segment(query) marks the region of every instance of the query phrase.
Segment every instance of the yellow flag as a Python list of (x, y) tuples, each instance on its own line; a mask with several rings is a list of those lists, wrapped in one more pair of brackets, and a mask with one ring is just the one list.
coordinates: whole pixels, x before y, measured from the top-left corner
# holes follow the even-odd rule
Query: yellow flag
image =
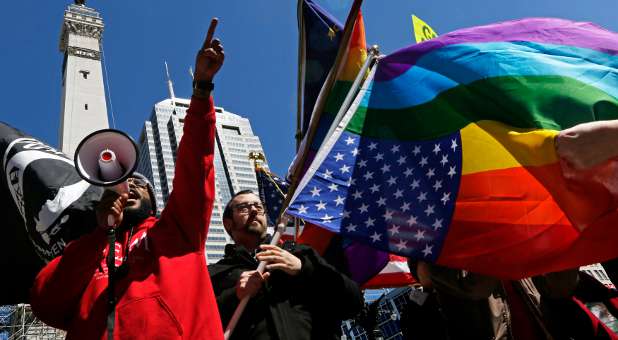
[(417, 43), (423, 42), (434, 38), (438, 36), (436, 32), (427, 24), (422, 20), (416, 16), (412, 14), (413, 32), (414, 30), (415, 39)]

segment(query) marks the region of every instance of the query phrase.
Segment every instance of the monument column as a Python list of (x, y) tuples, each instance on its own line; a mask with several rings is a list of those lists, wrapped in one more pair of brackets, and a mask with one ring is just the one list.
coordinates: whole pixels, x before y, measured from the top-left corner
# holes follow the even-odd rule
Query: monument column
[(60, 40), (59, 50), (64, 53), (60, 128), (59, 135), (59, 148), (65, 153), (72, 156), (79, 143), (85, 136), (94, 131), (109, 127), (106, 104), (101, 59), (101, 41), (104, 24), (100, 14), (95, 10), (85, 6), (85, 0), (75, 0), (75, 4), (71, 4), (65, 11)]

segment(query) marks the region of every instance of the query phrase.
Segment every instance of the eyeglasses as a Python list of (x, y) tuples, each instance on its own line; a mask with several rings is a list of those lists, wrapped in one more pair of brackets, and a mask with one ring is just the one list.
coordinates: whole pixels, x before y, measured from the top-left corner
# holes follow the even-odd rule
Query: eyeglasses
[(148, 185), (148, 183), (141, 179), (132, 177), (127, 180), (130, 183), (128, 184), (132, 184), (138, 188), (147, 189)]
[(237, 210), (238, 212), (242, 214), (246, 214), (250, 212), (251, 208), (251, 207), (255, 208), (258, 213), (263, 213), (264, 211), (264, 207), (261, 203), (257, 202), (252, 202), (254, 203), (240, 203), (233, 206), (233, 208)]

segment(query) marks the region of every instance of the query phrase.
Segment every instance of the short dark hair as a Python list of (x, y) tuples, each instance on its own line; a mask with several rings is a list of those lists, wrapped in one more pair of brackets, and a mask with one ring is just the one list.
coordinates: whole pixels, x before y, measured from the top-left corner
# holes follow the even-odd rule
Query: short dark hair
[(234, 199), (235, 198), (240, 195), (250, 194), (254, 194), (259, 197), (256, 193), (251, 190), (243, 190), (234, 194), (230, 200), (227, 203), (224, 209), (223, 215), (223, 219), (231, 219), (233, 216), (232, 208), (231, 203)]

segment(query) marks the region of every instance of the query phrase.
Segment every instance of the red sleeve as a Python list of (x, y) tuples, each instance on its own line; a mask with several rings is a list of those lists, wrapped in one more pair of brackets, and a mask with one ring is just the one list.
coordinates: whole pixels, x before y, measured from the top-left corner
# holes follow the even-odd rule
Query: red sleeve
[(204, 249), (209, 224), (215, 195), (213, 162), (214, 158), (215, 128), (215, 111), (212, 97), (205, 99), (192, 97), (184, 123), (183, 134), (177, 153), (173, 190), (162, 213), (161, 218), (166, 226), (171, 225), (177, 228), (193, 249), (198, 250)]
[(98, 228), (91, 233), (69, 243), (65, 249), (62, 255), (49, 262), (37, 275), (30, 293), (30, 301), (34, 314), (45, 323), (53, 327), (66, 330), (70, 321), (75, 315), (82, 295), (100, 264), (102, 259), (102, 254), (107, 244), (105, 230)]

